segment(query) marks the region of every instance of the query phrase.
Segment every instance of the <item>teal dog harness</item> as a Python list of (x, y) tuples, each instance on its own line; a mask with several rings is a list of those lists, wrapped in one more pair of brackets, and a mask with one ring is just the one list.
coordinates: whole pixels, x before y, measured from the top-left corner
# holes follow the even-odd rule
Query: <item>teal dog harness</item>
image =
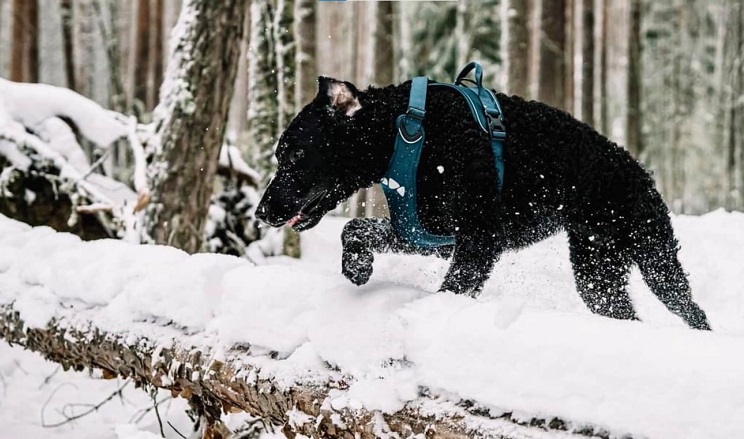
[[(420, 224), (416, 211), (416, 183), (417, 169), (425, 139), (423, 124), (425, 114), (426, 94), (429, 87), (440, 87), (456, 90), (466, 101), (476, 122), (490, 137), (498, 179), (498, 189), (502, 191), (504, 178), (503, 145), (506, 136), (501, 108), (495, 95), (489, 89), (482, 87), (482, 66), (475, 62), (470, 62), (458, 75), (454, 84), (428, 82), (428, 77), (416, 77), (412, 81), (407, 112), (399, 116), (396, 121), (397, 133), (393, 155), (387, 172), (382, 181), (382, 187), (388, 203), (393, 227), (399, 238), (411, 245), (423, 248), (431, 248), (455, 244), (455, 237), (429, 234)], [(464, 78), (474, 69), (475, 82)], [(473, 82), (473, 86), (462, 85), (463, 81)]]

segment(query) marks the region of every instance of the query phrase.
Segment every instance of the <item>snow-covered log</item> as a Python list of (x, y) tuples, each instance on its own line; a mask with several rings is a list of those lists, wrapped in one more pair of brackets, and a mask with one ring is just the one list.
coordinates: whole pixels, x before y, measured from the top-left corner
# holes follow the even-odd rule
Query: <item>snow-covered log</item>
[[(243, 259), (211, 254), (190, 254), (165, 246), (136, 246), (113, 240), (82, 242), (76, 236), (28, 226), (0, 217), (0, 336), (69, 367), (103, 369), (107, 376), (129, 376), (141, 385), (159, 386), (189, 399), (192, 405), (218, 432), (220, 412), (244, 411), (281, 426), (288, 437), (390, 437), (493, 438), (650, 437), (657, 439), (730, 438), (744, 436), (744, 344), (740, 311), (744, 302), (736, 287), (742, 248), (743, 215), (718, 213), (707, 218), (681, 221), (682, 248), (689, 242), (703, 274), (694, 274), (692, 283), (703, 286), (702, 303), (719, 333), (688, 330), (664, 310), (658, 312), (664, 325), (610, 320), (580, 310), (569, 268), (559, 262), (568, 256), (554, 249), (566, 243), (552, 241), (511, 261), (496, 286), (487, 284), (487, 301), (427, 292), (439, 270), (417, 258), (385, 255), (378, 258), (375, 278), (363, 288), (351, 286), (337, 271), (338, 242), (317, 244), (338, 231), (339, 222), (325, 221), (308, 236), (307, 262), (279, 259), (272, 265), (254, 266)], [(554, 302), (532, 291), (542, 278)], [(730, 263), (706, 265), (713, 253), (725, 253)], [(514, 298), (533, 295), (532, 307)], [(645, 304), (640, 309), (641, 316), (655, 315)]]
[[(59, 234), (43, 227), (34, 229), (0, 216), (0, 336), (10, 343), (20, 345), (72, 370), (101, 369), (105, 378), (126, 377), (141, 385), (168, 389), (186, 399), (210, 426), (204, 437), (224, 437), (220, 414), (242, 410), (281, 427), (288, 437), (412, 437), (468, 438), (473, 435), (508, 438), (540, 437), (530, 433), (531, 429), (469, 411), (453, 404), (441, 404), (447, 411), (425, 411), (426, 404), (437, 404), (433, 398), (423, 397), (422, 404), (385, 411), (368, 409), (346, 396), (354, 378), (312, 359), (312, 352), (301, 347), (291, 354), (239, 341), (239, 328), (223, 327), (218, 338), (203, 334), (193, 324), (206, 323), (213, 311), (203, 307), (223, 293), (220, 279), (231, 270), (254, 270), (242, 259), (205, 254), (190, 256), (174, 248), (154, 246), (134, 246), (118, 241), (83, 242), (73, 235)], [(172, 276), (182, 269), (181, 281)], [(157, 278), (164, 282), (158, 286), (150, 283)], [(144, 275), (141, 283), (134, 275)], [(201, 272), (196, 278), (188, 273)], [(120, 264), (129, 260), (129, 268)]]

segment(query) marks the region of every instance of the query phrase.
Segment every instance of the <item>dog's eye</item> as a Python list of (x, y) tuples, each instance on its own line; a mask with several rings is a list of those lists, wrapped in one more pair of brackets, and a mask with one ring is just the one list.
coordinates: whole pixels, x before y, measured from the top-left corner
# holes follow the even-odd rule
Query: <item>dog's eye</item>
[(289, 155), (288, 154), (288, 159), (290, 163), (294, 163), (296, 162), (303, 157), (304, 157), (304, 151), (300, 149), (296, 149), (296, 150), (291, 151)]

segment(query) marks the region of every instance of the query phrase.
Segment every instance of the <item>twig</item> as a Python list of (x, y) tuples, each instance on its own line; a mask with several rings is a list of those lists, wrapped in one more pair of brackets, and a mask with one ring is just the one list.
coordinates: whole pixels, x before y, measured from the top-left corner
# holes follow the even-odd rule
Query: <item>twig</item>
[(94, 214), (100, 212), (112, 212), (114, 207), (103, 203), (93, 203), (93, 204), (81, 206), (78, 206), (75, 208), (76, 212), (84, 214)]
[(171, 428), (174, 432), (184, 439), (187, 439), (187, 437), (181, 433), (178, 429), (176, 429), (170, 421), (167, 421), (167, 423)]
[[(90, 414), (96, 411), (113, 399), (118, 396), (121, 397), (123, 390), (132, 380), (126, 380), (120, 387), (106, 398), (97, 404), (93, 405), (85, 404), (65, 404), (61, 413), (65, 418), (65, 420), (56, 423), (48, 424), (45, 422), (44, 413), (47, 406), (57, 392), (66, 385), (69, 385), (76, 389), (77, 387), (70, 383), (63, 383), (53, 391), (42, 407), (41, 418), (42, 426), (46, 428), (53, 428), (61, 426), (74, 421)], [(66, 410), (78, 406), (86, 406), (90, 407), (89, 409), (76, 415), (68, 416), (65, 412)]]
[(161, 406), (164, 402), (172, 400), (172, 397), (168, 396), (162, 399), (154, 404), (142, 409), (137, 410), (130, 419), (129, 423), (139, 423), (150, 411), (154, 410), (156, 406)]
[(91, 165), (89, 169), (86, 173), (82, 175), (81, 180), (85, 179), (95, 171), (98, 167), (102, 165), (105, 160), (107, 159), (110, 154), (110, 150), (105, 150), (105, 152)]
[(153, 406), (159, 426), (160, 432), (162, 438), (166, 438), (164, 431), (162, 419), (160, 415), (159, 409), (159, 405), (157, 399), (158, 389), (153, 386), (150, 391), (150, 396), (153, 403)]
[(47, 376), (40, 385), (38, 389), (41, 389), (50, 382), (53, 377), (58, 373), (61, 368), (60, 366), (57, 366), (52, 373)]

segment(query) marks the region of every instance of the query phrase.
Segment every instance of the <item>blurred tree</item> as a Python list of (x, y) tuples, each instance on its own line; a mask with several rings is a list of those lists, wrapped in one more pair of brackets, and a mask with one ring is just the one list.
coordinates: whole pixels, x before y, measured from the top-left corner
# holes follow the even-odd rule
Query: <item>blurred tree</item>
[(566, 22), (565, 18), (566, 0), (542, 0), (540, 10), (539, 32), (540, 38), (537, 89), (538, 100), (560, 108), (565, 108), (566, 98)]
[(137, 0), (136, 7), (134, 29), (133, 46), (130, 55), (130, 64), (131, 72), (130, 76), (132, 92), (130, 96), (129, 107), (135, 110), (136, 114), (140, 114), (151, 111), (152, 107), (149, 107), (148, 98), (148, 81), (150, 69), (150, 63), (152, 59), (150, 55), (151, 40), (150, 33), (152, 28), (151, 23), (150, 0)]
[(163, 79), (164, 67), (164, 47), (166, 39), (164, 37), (164, 0), (152, 0), (155, 7), (151, 10), (150, 24), (151, 28), (149, 46), (148, 76), (146, 102), (146, 107), (149, 111), (154, 108), (158, 101), (158, 91)]
[(10, 71), (10, 79), (19, 82), (38, 82), (39, 72), (39, 49), (38, 44), (39, 22), (38, 4), (37, 0), (13, 0), (12, 7), (12, 25)]
[(628, 36), (628, 64), (627, 103), (628, 107), (626, 123), (627, 148), (635, 158), (640, 158), (643, 150), (641, 127), (641, 119), (642, 115), (641, 106), (641, 28), (641, 0), (630, 0), (630, 22)]
[(722, 133), (719, 137), (723, 141), (725, 168), (724, 187), (725, 195), (724, 204), (731, 209), (744, 209), (744, 6), (741, 1), (733, 0), (723, 0), (721, 8), (720, 31), (722, 35), (722, 39), (720, 63), (719, 67), (721, 71), (720, 80), (719, 98), (721, 103), (719, 111), (720, 129)]
[(576, 0), (566, 0), (565, 19), (566, 26), (565, 35), (565, 50), (564, 54), (565, 70), (565, 87), (565, 110), (572, 113), (574, 112), (575, 86), (575, 78), (574, 51), (576, 43), (576, 25), (575, 21), (576, 11)]
[(594, 38), (595, 25), (594, 8), (594, 0), (581, 0), (581, 35), (580, 39), (582, 64), (581, 65), (581, 104), (580, 119), (592, 126), (594, 123), (594, 70), (595, 59), (594, 55), (595, 51)]
[(529, 88), (531, 50), (530, 39), (530, 18), (532, 2), (525, 0), (502, 0), (501, 23), (503, 30), (501, 47), (503, 51), (505, 77), (504, 86), (506, 92), (528, 98), (530, 97)]
[(598, 92), (599, 104), (599, 125), (598, 130), (605, 135), (609, 135), (610, 131), (610, 125), (608, 109), (609, 105), (608, 88), (608, 64), (609, 38), (609, 0), (599, 0), (598, 7), (601, 18), (601, 23), (597, 48), (599, 54), (598, 59), (599, 75), (598, 82), (599, 94)]
[(248, 163), (260, 173), (264, 184), (268, 182), (274, 168), (273, 160), (273, 150), (278, 133), (277, 71), (276, 67), (273, 26), (274, 9), (271, 0), (252, 0), (250, 11), (251, 22), (250, 27), (251, 33), (248, 60), (248, 136), (251, 152), (248, 158)]
[(295, 95), (296, 47), (293, 31), (294, 0), (275, 0), (275, 9), (272, 27), (275, 51), (276, 73), (276, 96), (278, 108), (277, 117), (277, 137), (286, 127), (296, 113)]
[(295, 19), (294, 28), (294, 36), (296, 43), (296, 75), (295, 100), (298, 110), (312, 100), (316, 93), (318, 71), (316, 57), (316, 18), (317, 0), (295, 0), (295, 6), (294, 15)]
[(62, 32), (62, 43), (64, 55), (64, 65), (67, 83), (67, 87), (76, 91), (74, 52), (74, 40), (73, 36), (74, 26), (74, 9), (72, 0), (60, 0)]

